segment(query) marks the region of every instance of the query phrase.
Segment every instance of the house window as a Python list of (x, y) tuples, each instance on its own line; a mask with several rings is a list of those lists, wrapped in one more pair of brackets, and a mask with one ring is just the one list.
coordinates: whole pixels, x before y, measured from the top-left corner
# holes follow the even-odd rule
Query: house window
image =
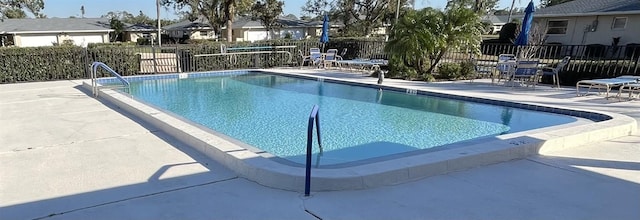
[(548, 29), (547, 30), (547, 34), (566, 34), (567, 30), (568, 22), (568, 20), (550, 20), (552, 21), (548, 21), (548, 26), (547, 24)]
[(200, 31), (200, 36), (208, 36), (208, 31)]
[(615, 17), (613, 21), (612, 29), (617, 30), (625, 29), (627, 21), (627, 18), (625, 17)]

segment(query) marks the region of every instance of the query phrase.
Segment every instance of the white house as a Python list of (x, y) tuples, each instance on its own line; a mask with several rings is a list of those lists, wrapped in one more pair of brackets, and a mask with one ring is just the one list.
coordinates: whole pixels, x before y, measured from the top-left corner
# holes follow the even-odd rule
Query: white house
[(125, 27), (124, 32), (123, 41), (137, 42), (139, 38), (140, 39), (147, 39), (151, 42), (152, 41), (156, 41), (157, 39), (157, 30), (158, 30), (155, 26), (151, 25), (141, 24), (133, 24)]
[(109, 28), (109, 22), (107, 19), (97, 18), (47, 18), (43, 19), (4, 19), (0, 24), (0, 37), (2, 46), (7, 46), (12, 45), (20, 47), (50, 46), (67, 43), (71, 43), (80, 46), (85, 46), (90, 43), (105, 43), (109, 42), (109, 33), (115, 30)]
[[(491, 26), (489, 30), (487, 30), (487, 33), (492, 34), (498, 34), (501, 30), (502, 27), (507, 23), (512, 22), (507, 20), (509, 20), (509, 16), (507, 15), (487, 15), (481, 19), (483, 20), (481, 21), (486, 22), (491, 24)], [(522, 14), (515, 14), (511, 16), (511, 20), (513, 21), (515, 19), (522, 20), (523, 16)]]
[(619, 40), (616, 45), (621, 46), (634, 43), (640, 43), (640, 9), (640, 0), (574, 0), (574, 1), (539, 9), (534, 13), (534, 21), (542, 25), (546, 25), (547, 31), (546, 43), (560, 43), (566, 45), (587, 45), (591, 44), (614, 45), (614, 38)]
[(277, 20), (278, 26), (274, 27), (271, 33), (267, 34), (267, 29), (263, 26), (259, 20), (252, 20), (247, 17), (241, 17), (234, 22), (232, 27), (233, 29), (233, 37), (234, 41), (255, 41), (289, 37), (291, 39), (295, 39), (299, 40), (304, 38), (309, 35), (308, 30), (311, 27), (315, 27), (315, 25), (301, 20), (295, 20), (284, 18), (278, 18)]
[(199, 18), (198, 20), (192, 21), (185, 20), (177, 23), (162, 27), (165, 33), (171, 38), (177, 41), (179, 40), (194, 39), (202, 39), (206, 40), (211, 39), (217, 39), (217, 34), (214, 32), (212, 27), (208, 24), (204, 18)]

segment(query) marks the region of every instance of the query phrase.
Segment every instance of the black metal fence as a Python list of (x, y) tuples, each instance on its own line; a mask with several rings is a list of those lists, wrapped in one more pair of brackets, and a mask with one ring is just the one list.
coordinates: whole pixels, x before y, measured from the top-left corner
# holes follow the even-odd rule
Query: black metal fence
[[(90, 64), (96, 61), (105, 63), (122, 75), (134, 75), (164, 73), (209, 71), (228, 69), (261, 68), (292, 66), (299, 66), (302, 55), (307, 55), (310, 48), (335, 48), (341, 52), (346, 49), (345, 59), (363, 58), (378, 59), (387, 59), (388, 55), (384, 51), (385, 42), (381, 40), (372, 41), (347, 39), (333, 40), (324, 45), (316, 41), (275, 41), (251, 43), (245, 42), (179, 45), (165, 45), (161, 48), (157, 47), (109, 44), (105, 45), (93, 45), (88, 48), (72, 47), (12, 48), (0, 48), (0, 83), (6, 83), (88, 78)], [(608, 77), (620, 75), (640, 75), (640, 45), (630, 44), (625, 46), (581, 45), (548, 45), (532, 46), (535, 50), (534, 57), (540, 59), (542, 63), (552, 66), (559, 62), (565, 56), (571, 56), (571, 62), (562, 70), (578, 76), (575, 78), (587, 78)], [(474, 55), (481, 65), (494, 66), (499, 54), (515, 54), (519, 52), (517, 47), (507, 44), (483, 44), (480, 55)], [(265, 53), (228, 55), (220, 56), (221, 50), (220, 44), (225, 44), (226, 48), (249, 47), (264, 47)], [(440, 62), (468, 62), (472, 54), (463, 51), (453, 51), (446, 54)], [(289, 52), (269, 52), (268, 46), (293, 46), (277, 50)], [(98, 76), (109, 76), (106, 72)]]
[(532, 58), (538, 59), (543, 63), (552, 66), (560, 62), (563, 57), (567, 56), (571, 56), (571, 62), (562, 70), (567, 72), (580, 73), (597, 77), (605, 77), (623, 75), (640, 75), (640, 44), (631, 44), (623, 46), (587, 45), (559, 45), (554, 44), (546, 45), (537, 45), (522, 47), (519, 48), (513, 45), (503, 44), (486, 44), (481, 47), (481, 54), (479, 60), (492, 61), (497, 61), (498, 54), (517, 54), (525, 49), (531, 49)]

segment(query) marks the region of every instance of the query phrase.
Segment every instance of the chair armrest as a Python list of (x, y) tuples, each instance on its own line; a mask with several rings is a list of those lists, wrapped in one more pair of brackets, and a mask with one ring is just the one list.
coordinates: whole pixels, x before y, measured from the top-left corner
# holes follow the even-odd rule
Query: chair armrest
[(540, 69), (540, 70), (545, 71), (555, 71), (555, 68), (551, 67), (543, 67), (541, 68)]

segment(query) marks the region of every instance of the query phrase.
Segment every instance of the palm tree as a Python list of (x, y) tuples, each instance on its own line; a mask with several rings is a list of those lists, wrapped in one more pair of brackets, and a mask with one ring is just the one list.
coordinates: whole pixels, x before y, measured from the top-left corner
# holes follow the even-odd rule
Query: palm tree
[(221, 30), (221, 26), (226, 25), (227, 29), (227, 41), (232, 42), (232, 25), (236, 15), (241, 14), (249, 10), (255, 1), (256, 0), (161, 0), (161, 4), (165, 6), (174, 6), (176, 10), (181, 10), (186, 7), (187, 7), (191, 10), (187, 13), (190, 20), (196, 20), (200, 16), (205, 17), (216, 33)]
[[(385, 51), (387, 52), (394, 58), (403, 60), (405, 65), (412, 67), (421, 74), (431, 74), (442, 58), (448, 51), (452, 50), (465, 49), (478, 52), (481, 39), (482, 24), (479, 17), (473, 10), (460, 6), (451, 6), (444, 11), (440, 11), (432, 8), (428, 8), (418, 11), (409, 12), (401, 18), (396, 26), (392, 31), (390, 36), (390, 40), (385, 47)], [(430, 64), (428, 70), (424, 71), (424, 67), (427, 62)]]
[(425, 22), (437, 12), (432, 7), (418, 11), (410, 11), (400, 18), (391, 33), (389, 42), (385, 46), (385, 51), (395, 58), (398, 59), (403, 60), (405, 66), (410, 66), (419, 72), (422, 72), (423, 65), (426, 59), (435, 48), (433, 43), (437, 37), (433, 33), (431, 28), (425, 26), (428, 24)]
[(0, 1), (0, 21), (7, 17), (4, 10), (9, 10), (11, 14), (17, 12), (16, 9), (25, 10), (30, 12), (37, 18), (46, 17), (46, 15), (40, 13), (41, 10), (44, 9), (44, 0), (13, 0), (9, 1)]
[(448, 52), (455, 49), (457, 50), (464, 49), (478, 53), (481, 40), (481, 34), (483, 29), (483, 25), (478, 15), (472, 10), (462, 7), (453, 7), (447, 9), (443, 12), (441, 12), (442, 19), (434, 21), (441, 22), (430, 26), (439, 28), (433, 30), (441, 38), (438, 42), (437, 49), (433, 56), (435, 60), (431, 62), (431, 66), (428, 71), (430, 74), (438, 64), (443, 56)]

